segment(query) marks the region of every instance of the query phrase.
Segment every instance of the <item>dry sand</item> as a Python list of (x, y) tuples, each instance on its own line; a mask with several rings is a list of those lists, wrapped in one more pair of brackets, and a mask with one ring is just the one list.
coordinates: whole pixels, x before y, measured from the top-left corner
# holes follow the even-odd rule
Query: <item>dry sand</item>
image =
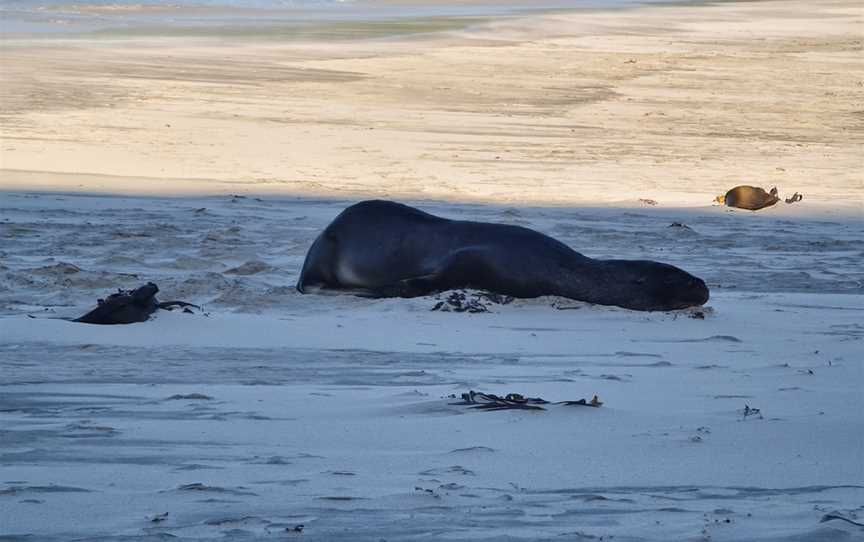
[(707, 205), (715, 195), (736, 184), (779, 185), (782, 193), (803, 192), (810, 208), (845, 206), (861, 211), (864, 83), (860, 5), (853, 1), (810, 2), (785, 0), (684, 7), (656, 7), (607, 12), (587, 11), (498, 20), (430, 37), (327, 42), (287, 41), (272, 38), (121, 38), (4, 41), (2, 64), (2, 166), (0, 186), (11, 189), (73, 190), (127, 193), (277, 193), (566, 204), (635, 203), (646, 197), (667, 205)]

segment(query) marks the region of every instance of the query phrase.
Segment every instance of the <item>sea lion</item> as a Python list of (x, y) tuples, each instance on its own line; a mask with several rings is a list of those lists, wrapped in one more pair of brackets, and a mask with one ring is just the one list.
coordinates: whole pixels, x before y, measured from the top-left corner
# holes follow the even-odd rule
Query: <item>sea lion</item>
[[(720, 195), (715, 198), (715, 202), (729, 206), (753, 211), (762, 209), (774, 205), (780, 200), (776, 186), (767, 192), (760, 187), (756, 187), (745, 185), (741, 185), (728, 190), (725, 195)], [(796, 192), (792, 197), (785, 200), (787, 204), (795, 203), (804, 198)]]
[(347, 208), (329, 224), (310, 247), (296, 287), (300, 293), (340, 291), (371, 297), (414, 297), (457, 288), (475, 288), (520, 298), (556, 295), (586, 302), (646, 311), (681, 309), (706, 304), (710, 292), (703, 281), (674, 266), (652, 261), (622, 260), (596, 260), (582, 255), (561, 242), (531, 229), (510, 225), (445, 219), (396, 202), (375, 200), (361, 202)]
[(155, 296), (159, 289), (154, 283), (148, 282), (147, 284), (134, 290), (120, 290), (116, 293), (110, 295), (105, 299), (98, 299), (97, 307), (74, 321), (82, 323), (108, 325), (119, 324), (127, 324), (146, 321), (157, 309), (167, 309), (172, 306), (193, 307), (199, 308), (190, 303), (180, 301), (158, 302)]

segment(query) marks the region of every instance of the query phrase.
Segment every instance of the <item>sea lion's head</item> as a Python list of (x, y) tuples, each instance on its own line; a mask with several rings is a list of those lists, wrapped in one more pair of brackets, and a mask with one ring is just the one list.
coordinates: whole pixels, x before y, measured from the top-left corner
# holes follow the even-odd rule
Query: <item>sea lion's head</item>
[(612, 264), (615, 268), (614, 274), (615, 280), (612, 286), (617, 290), (614, 295), (618, 302), (614, 304), (627, 308), (646, 311), (669, 311), (704, 305), (710, 296), (708, 287), (703, 280), (677, 267), (659, 262), (647, 261), (607, 260), (606, 264)]

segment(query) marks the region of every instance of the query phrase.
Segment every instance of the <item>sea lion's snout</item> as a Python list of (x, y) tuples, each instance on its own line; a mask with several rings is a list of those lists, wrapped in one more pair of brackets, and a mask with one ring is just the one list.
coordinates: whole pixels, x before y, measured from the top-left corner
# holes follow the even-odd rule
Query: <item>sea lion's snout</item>
[(703, 280), (677, 267), (661, 264), (656, 270), (662, 277), (653, 292), (656, 297), (656, 310), (675, 310), (704, 305), (710, 297), (709, 289)]
[(667, 264), (649, 261), (620, 261), (608, 260), (606, 264), (612, 273), (617, 273), (621, 279), (616, 290), (616, 305), (636, 310), (655, 311), (668, 311), (703, 305), (709, 300), (709, 289), (703, 280), (677, 267)]
[(670, 307), (672, 309), (681, 309), (690, 307), (703, 305), (709, 300), (710, 294), (708, 287), (702, 279), (691, 275), (687, 275), (686, 279), (678, 281), (672, 292)]
[(703, 280), (694, 276), (688, 286), (694, 306), (699, 306), (704, 305), (710, 299), (710, 292), (707, 286)]

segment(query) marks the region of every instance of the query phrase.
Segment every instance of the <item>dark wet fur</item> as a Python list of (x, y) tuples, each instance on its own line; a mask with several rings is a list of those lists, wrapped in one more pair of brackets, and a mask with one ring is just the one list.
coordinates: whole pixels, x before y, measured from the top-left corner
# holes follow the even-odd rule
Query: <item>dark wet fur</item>
[(399, 203), (375, 200), (362, 202), (347, 208), (321, 233), (308, 252), (297, 288), (303, 294), (315, 287), (374, 297), (414, 297), (457, 288), (474, 288), (520, 298), (556, 295), (587, 302), (639, 310), (675, 310), (704, 304), (710, 296), (704, 281), (670, 265), (652, 261), (630, 260), (596, 260), (582, 255), (561, 242), (531, 229), (509, 225), (444, 219)]

